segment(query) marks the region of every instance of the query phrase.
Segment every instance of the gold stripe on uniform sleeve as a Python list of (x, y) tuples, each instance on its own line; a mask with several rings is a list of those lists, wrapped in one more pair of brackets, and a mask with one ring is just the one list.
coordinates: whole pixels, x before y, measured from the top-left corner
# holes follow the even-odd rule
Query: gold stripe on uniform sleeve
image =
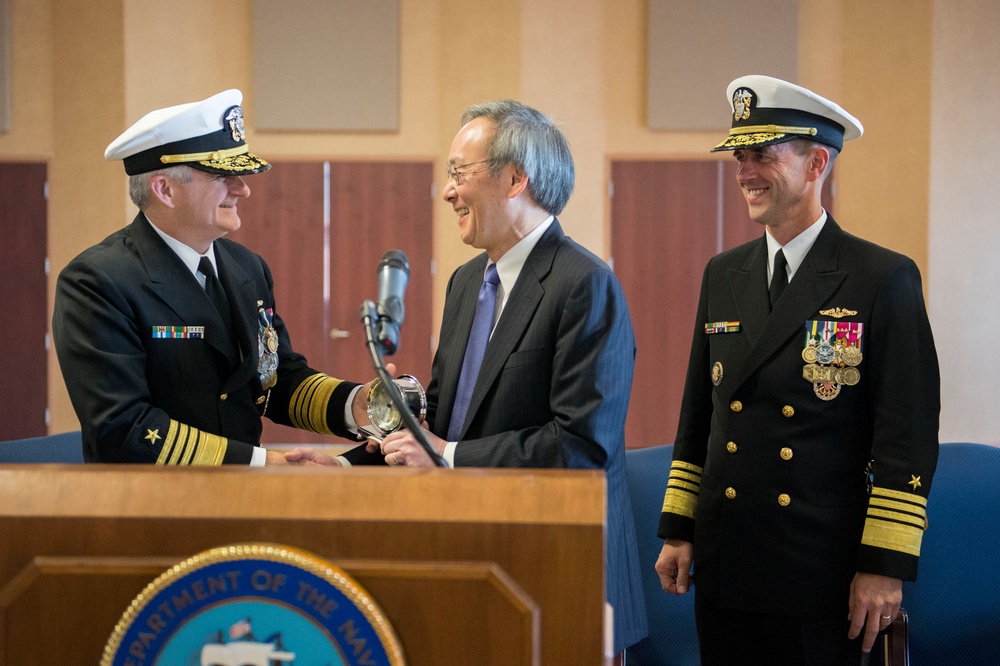
[(164, 465), (171, 454), (175, 441), (177, 428), (179, 424), (178, 421), (170, 420), (168, 432), (166, 437), (163, 442), (158, 458), (155, 464), (160, 465)]
[(917, 495), (874, 486), (870, 500), (861, 544), (919, 556), (923, 532), (926, 525), (926, 498)]
[(185, 424), (179, 424), (177, 431), (177, 436), (171, 456), (167, 463), (169, 465), (179, 465), (187, 454), (189, 445), (191, 447), (192, 429), (196, 435), (197, 430)]
[(156, 464), (185, 466), (194, 465), (206, 465), (217, 466), (222, 464), (228, 444), (228, 439), (220, 436), (204, 432), (177, 421), (171, 420), (167, 435)]
[(228, 446), (228, 439), (217, 435), (201, 432), (197, 452), (192, 459), (191, 464), (202, 466), (221, 466)]
[(327, 422), (327, 411), (330, 399), (334, 391), (342, 382), (322, 373), (318, 373), (309, 377), (298, 386), (293, 394), (289, 406), (289, 417), (295, 427), (317, 433), (330, 435), (334, 434)]
[(188, 434), (188, 439), (183, 454), (177, 464), (181, 466), (188, 466), (192, 464), (191, 462), (193, 457), (198, 449), (198, 445), (202, 435), (202, 432), (195, 428), (189, 427)]
[(693, 519), (700, 489), (701, 476), (703, 468), (680, 460), (673, 460), (663, 504), (662, 512), (678, 514)]

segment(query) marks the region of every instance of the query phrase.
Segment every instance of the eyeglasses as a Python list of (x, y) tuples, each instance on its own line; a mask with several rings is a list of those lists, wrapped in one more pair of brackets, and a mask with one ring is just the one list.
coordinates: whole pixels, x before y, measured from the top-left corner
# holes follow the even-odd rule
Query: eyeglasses
[(469, 167), (481, 164), (487, 163), (491, 160), (487, 159), (460, 165), (456, 165), (448, 164), (445, 169), (447, 176), (455, 185), (459, 185), (461, 182), (461, 177), (469, 173), (475, 173), (466, 169)]

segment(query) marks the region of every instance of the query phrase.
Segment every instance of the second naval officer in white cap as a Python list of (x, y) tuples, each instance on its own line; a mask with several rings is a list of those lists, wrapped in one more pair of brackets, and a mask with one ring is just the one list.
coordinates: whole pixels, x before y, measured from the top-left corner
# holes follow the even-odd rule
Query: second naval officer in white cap
[(695, 612), (703, 664), (856, 665), (898, 613), (902, 599), (901, 580), (914, 580), (926, 518), (926, 504), (937, 459), (941, 380), (917, 267), (909, 258), (846, 233), (821, 205), (821, 188), (845, 142), (862, 136), (861, 123), (835, 103), (795, 84), (758, 74), (735, 79), (726, 92), (732, 120), (728, 137), (713, 150), (734, 152), (738, 180), (752, 219), (764, 227), (761, 238), (715, 256), (705, 268), (673, 459), (658, 530), (665, 543), (656, 565), (665, 591), (682, 595), (690, 589), (694, 567)]

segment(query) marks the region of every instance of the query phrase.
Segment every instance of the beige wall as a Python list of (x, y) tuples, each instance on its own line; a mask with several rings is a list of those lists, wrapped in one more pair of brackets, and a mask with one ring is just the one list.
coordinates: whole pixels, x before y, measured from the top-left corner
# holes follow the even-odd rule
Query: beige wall
[[(11, 0), (13, 131), (0, 135), (0, 160), (31, 159), (50, 163), (50, 282), (74, 254), (125, 223), (133, 214), (120, 165), (103, 162), (103, 148), (124, 128), (152, 108), (202, 98), (227, 87), (242, 88), (252, 148), (269, 159), (431, 159), (440, 175), (462, 109), (471, 102), (512, 96), (547, 111), (566, 129), (577, 163), (577, 189), (562, 218), (570, 234), (603, 257), (610, 246), (607, 194), (608, 165), (613, 158), (714, 158), (706, 151), (719, 140), (720, 132), (656, 132), (646, 129), (646, 0), (577, 0), (570, 11), (562, 0), (524, 0), (512, 3), (478, 3), (465, 0), (401, 0), (401, 95), (399, 133), (255, 132), (253, 125), (251, 4), (217, 0)], [(932, 142), (948, 119), (931, 112), (942, 95), (972, 94), (991, 78), (993, 57), (960, 63), (959, 47), (970, 31), (989, 43), (988, 32), (974, 31), (983, 18), (996, 19), (991, 0), (967, 3), (965, 12), (952, 12), (933, 0), (915, 0), (872, 3), (865, 0), (800, 0), (799, 82), (837, 99), (866, 125), (865, 137), (849, 145), (838, 165), (837, 219), (853, 232), (912, 256), (928, 278), (928, 234), (935, 229), (944, 204), (930, 205), (932, 195), (955, 192), (953, 171), (928, 166), (930, 151), (952, 143)], [(458, 241), (451, 208), (439, 199), (434, 208), (436, 275), (434, 283), (434, 320), (439, 321), (445, 283), (452, 270), (475, 253)], [(50, 373), (53, 432), (77, 428), (53, 355)], [(998, 419), (975, 430), (977, 438), (997, 440)], [(931, 267), (949, 274), (953, 266), (934, 252)], [(929, 276), (931, 307), (939, 305), (936, 275)], [(719, 89), (720, 105), (727, 82), (690, 82)], [(960, 85), (949, 85), (953, 67), (961, 69)], [(940, 34), (948, 35), (949, 44), (932, 47)], [(938, 330), (939, 347), (953, 346)], [(962, 149), (953, 147), (950, 154), (956, 162)], [(956, 129), (957, 142), (970, 142)], [(962, 429), (945, 431), (956, 439)]]
[(0, 160), (46, 161), (52, 157), (53, 143), (53, 34), (51, 0), (9, 0), (10, 13), (11, 91), (11, 132), (0, 132)]
[(843, 84), (842, 104), (863, 121), (865, 135), (845, 149), (837, 183), (837, 216), (848, 230), (913, 258), (926, 276), (927, 258), (929, 166), (926, 158), (930, 147), (930, 125), (932, 0), (907, 1), (903, 12), (899, 3), (846, 0), (843, 37), (842, 71), (852, 74)]
[[(50, 115), (52, 122), (47, 132), (54, 148), (49, 163), (48, 239), (51, 270), (49, 278), (50, 310), (55, 279), (59, 271), (77, 253), (122, 225), (119, 210), (107, 203), (120, 199), (121, 171), (101, 158), (109, 136), (113, 138), (126, 121), (122, 101), (124, 91), (121, 8), (119, 2), (112, 0), (61, 0), (54, 4), (51, 16), (52, 48), (51, 74), (41, 79), (50, 81), (53, 103)], [(71, 408), (53, 350), (50, 354), (49, 373), (50, 430), (56, 432), (77, 429), (79, 425)], [(33, 3), (15, 0), (14, 10)], [(19, 69), (18, 54), (15, 50), (13, 66)]]
[(960, 3), (938, 3), (934, 10), (934, 54), (931, 72), (934, 93), (929, 103), (920, 94), (914, 95), (919, 104), (930, 107), (931, 118), (930, 149), (925, 159), (929, 164), (930, 256), (925, 282), (929, 287), (931, 316), (942, 370), (942, 439), (1000, 443), (1000, 423), (990, 371), (1000, 365), (1000, 346), (995, 343), (1000, 325), (1000, 209), (996, 201), (996, 146), (1000, 145), (1000, 126), (995, 119), (1000, 105), (1000, 88), (996, 84), (996, 63), (1000, 61), (1000, 4), (993, 0), (964, 0)]

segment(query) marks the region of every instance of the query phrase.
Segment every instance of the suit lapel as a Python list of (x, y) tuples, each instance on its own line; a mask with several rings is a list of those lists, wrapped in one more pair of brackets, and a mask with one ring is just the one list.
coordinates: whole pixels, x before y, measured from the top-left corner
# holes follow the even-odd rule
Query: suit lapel
[(215, 242), (216, 259), (219, 269), (220, 280), (227, 293), (233, 313), (234, 334), (242, 351), (242, 362), (226, 383), (226, 388), (243, 385), (256, 371), (258, 360), (258, 349), (257, 330), (258, 312), (257, 297), (252, 280), (232, 256), (224, 244)]
[[(448, 294), (442, 328), (446, 328), (454, 333), (455, 338), (446, 345), (442, 345), (438, 352), (441, 357), (439, 382), (440, 390), (438, 402), (440, 407), (444, 407), (436, 416), (436, 423), (441, 424), (441, 437), (446, 432), (453, 408), (465, 352), (475, 313), (478, 295), (488, 258), (485, 253), (471, 261), (466, 270), (460, 270), (456, 276)], [(451, 303), (455, 304), (453, 312), (449, 308)]]
[(205, 326), (205, 341), (228, 359), (235, 350), (232, 340), (226, 331), (223, 321), (195, 277), (149, 224), (144, 215), (140, 212), (131, 225), (131, 236), (149, 277), (148, 289), (170, 308), (185, 326)]
[(743, 266), (738, 269), (728, 269), (727, 276), (737, 309), (740, 315), (740, 325), (752, 345), (760, 337), (769, 316), (770, 310), (766, 276), (767, 268), (767, 257), (766, 242), (762, 236)]
[[(818, 309), (826, 302), (846, 278), (846, 271), (838, 270), (838, 258), (839, 246), (844, 234), (833, 218), (829, 217), (816, 241), (785, 290), (779, 302), (764, 323), (759, 336), (751, 340), (751, 346), (736, 383), (741, 384), (795, 336), (803, 334), (805, 321), (813, 317)], [(766, 302), (766, 289), (763, 293)]]

